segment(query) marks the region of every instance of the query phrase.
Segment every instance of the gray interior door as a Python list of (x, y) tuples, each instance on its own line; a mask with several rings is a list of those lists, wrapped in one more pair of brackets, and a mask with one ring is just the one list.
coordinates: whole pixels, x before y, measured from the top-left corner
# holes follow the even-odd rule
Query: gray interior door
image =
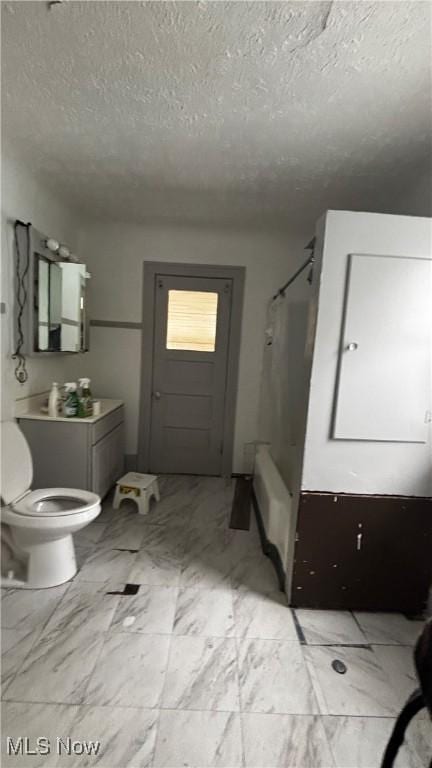
[(154, 345), (151, 417), (150, 470), (157, 473), (175, 473), (221, 475), (222, 464), (224, 412), (231, 308), (232, 281), (228, 279), (156, 275), (155, 284)]

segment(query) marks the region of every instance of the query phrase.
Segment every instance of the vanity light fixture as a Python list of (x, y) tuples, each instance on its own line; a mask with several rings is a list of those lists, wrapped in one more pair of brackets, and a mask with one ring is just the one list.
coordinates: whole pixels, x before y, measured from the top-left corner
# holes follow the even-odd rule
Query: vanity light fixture
[(80, 258), (76, 254), (72, 253), (69, 247), (65, 244), (60, 242), (54, 238), (50, 238), (43, 239), (42, 243), (44, 246), (46, 248), (54, 254), (56, 254), (58, 260), (69, 261), (75, 263), (80, 263)]
[(62, 244), (61, 244), (58, 250), (58, 252), (59, 256), (63, 259), (69, 259), (70, 255), (70, 250), (66, 245)]
[(51, 252), (56, 253), (59, 251), (60, 247), (60, 243), (56, 240), (53, 238), (49, 238), (45, 241), (45, 245)]

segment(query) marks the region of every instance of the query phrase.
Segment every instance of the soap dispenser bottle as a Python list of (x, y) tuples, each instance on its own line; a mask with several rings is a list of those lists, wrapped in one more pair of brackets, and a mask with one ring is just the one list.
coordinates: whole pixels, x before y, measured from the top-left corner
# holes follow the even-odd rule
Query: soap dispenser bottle
[(77, 392), (77, 386), (75, 382), (70, 382), (65, 384), (65, 390), (67, 395), (66, 400), (64, 404), (64, 415), (69, 418), (78, 416), (79, 402)]
[(48, 400), (48, 415), (52, 418), (57, 418), (58, 416), (59, 406), (61, 398), (60, 396), (59, 387), (57, 382), (53, 382), (52, 385)]
[(93, 415), (93, 404), (92, 397), (90, 389), (90, 378), (80, 378), (79, 383), (81, 390), (79, 401), (79, 416), (85, 418)]

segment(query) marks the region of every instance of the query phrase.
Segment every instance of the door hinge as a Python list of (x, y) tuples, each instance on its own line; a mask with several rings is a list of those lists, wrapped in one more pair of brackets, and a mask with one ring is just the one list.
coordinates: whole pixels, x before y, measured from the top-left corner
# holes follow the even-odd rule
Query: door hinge
[(158, 287), (159, 289), (163, 288), (163, 281), (162, 279), (158, 279)]

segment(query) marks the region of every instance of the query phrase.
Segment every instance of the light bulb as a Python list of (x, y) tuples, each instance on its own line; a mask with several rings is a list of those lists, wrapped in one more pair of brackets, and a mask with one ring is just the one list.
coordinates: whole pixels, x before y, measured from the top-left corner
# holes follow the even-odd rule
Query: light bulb
[(45, 244), (47, 248), (51, 251), (55, 253), (59, 250), (60, 246), (59, 242), (53, 238), (48, 238)]
[(60, 257), (64, 259), (68, 259), (70, 255), (70, 251), (68, 247), (66, 245), (62, 244), (59, 248), (58, 252)]

